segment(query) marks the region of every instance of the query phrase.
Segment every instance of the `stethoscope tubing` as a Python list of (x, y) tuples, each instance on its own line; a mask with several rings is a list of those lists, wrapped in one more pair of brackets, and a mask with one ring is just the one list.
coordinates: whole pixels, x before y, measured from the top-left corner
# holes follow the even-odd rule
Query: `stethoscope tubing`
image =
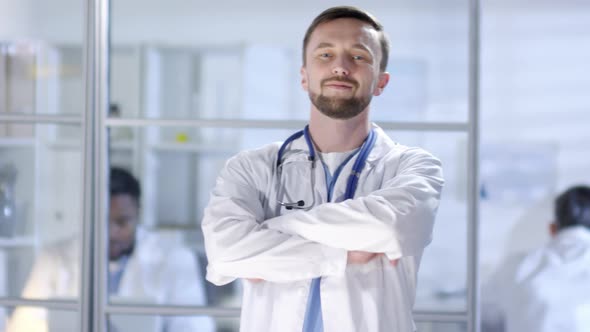
[[(353, 199), (356, 191), (361, 172), (364, 168), (367, 159), (374, 146), (376, 139), (376, 135), (374, 129), (371, 130), (362, 146), (358, 156), (352, 168), (351, 174), (349, 176), (345, 193), (345, 199)], [(308, 160), (312, 162), (312, 168), (314, 167), (316, 152), (311, 139), (311, 135), (309, 133), (309, 125), (306, 125), (304, 129), (297, 132), (288, 137), (281, 146), (278, 151), (276, 168), (279, 169), (281, 165), (283, 156), (287, 146), (300, 137), (304, 135), (309, 152)], [(299, 208), (300, 206), (295, 203), (289, 203), (279, 202), (281, 205), (293, 208)]]

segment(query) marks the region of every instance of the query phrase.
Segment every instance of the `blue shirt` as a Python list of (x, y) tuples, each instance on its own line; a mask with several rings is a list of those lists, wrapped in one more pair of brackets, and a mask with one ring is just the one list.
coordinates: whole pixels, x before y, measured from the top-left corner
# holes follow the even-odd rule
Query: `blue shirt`
[[(306, 310), (303, 328), (303, 332), (323, 332), (323, 320), (322, 316), (320, 291), (321, 285), (321, 278), (316, 278), (312, 280)], [(359, 149), (353, 151), (342, 153), (333, 153), (332, 156), (335, 156), (335, 160), (328, 160), (327, 163), (325, 161), (327, 154), (320, 154), (325, 173), (326, 180), (328, 201), (331, 201), (334, 187), (339, 175), (344, 167), (356, 153)], [(344, 159), (336, 169), (333, 177), (327, 164), (331, 164), (339, 159)]]

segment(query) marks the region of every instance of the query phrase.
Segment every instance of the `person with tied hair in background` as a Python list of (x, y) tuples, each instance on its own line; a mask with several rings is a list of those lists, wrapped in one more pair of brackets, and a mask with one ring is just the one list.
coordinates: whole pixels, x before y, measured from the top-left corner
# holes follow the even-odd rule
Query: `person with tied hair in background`
[(590, 186), (575, 186), (560, 194), (555, 201), (555, 219), (549, 226), (550, 240), (547, 244), (529, 253), (509, 258), (488, 281), (483, 287), (482, 300), (482, 332), (521, 332), (525, 331), (544, 332), (590, 332)]
[[(157, 232), (150, 232), (138, 226), (140, 207), (141, 189), (138, 180), (124, 168), (114, 167), (110, 170), (109, 185), (110, 200), (109, 209), (109, 237), (108, 294), (118, 297), (122, 300), (139, 301), (162, 304), (206, 305), (204, 286), (196, 258), (185, 246), (167, 241)], [(80, 288), (80, 244), (78, 235), (43, 249), (37, 257), (23, 292), (23, 297), (30, 299), (74, 298), (78, 296)], [(17, 307), (8, 324), (7, 332), (48, 332), (52, 313), (40, 307)], [(167, 316), (155, 318), (154, 328), (162, 332), (191, 332), (196, 331), (213, 332), (216, 326), (210, 317), (181, 317)], [(126, 332), (118, 330), (114, 320), (109, 323), (109, 332)]]
[(240, 279), (244, 288), (240, 326), (241, 332), (415, 332), (412, 312), (415, 297), (417, 273), (423, 251), (430, 241), (443, 183), (441, 162), (421, 148), (408, 147), (393, 141), (382, 129), (368, 120), (372, 97), (382, 95), (390, 77), (386, 70), (390, 46), (381, 24), (369, 12), (353, 7), (344, 6), (327, 9), (314, 19), (304, 36), (301, 84), (311, 101), (309, 125), (281, 142), (240, 153), (229, 160), (221, 171), (204, 214), (202, 226), (208, 260), (207, 279), (218, 286)]

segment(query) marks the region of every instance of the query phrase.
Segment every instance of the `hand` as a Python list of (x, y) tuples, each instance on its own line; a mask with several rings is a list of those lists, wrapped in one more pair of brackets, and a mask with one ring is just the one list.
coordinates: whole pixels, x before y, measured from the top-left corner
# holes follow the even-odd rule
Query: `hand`
[[(379, 256), (384, 256), (386, 257), (384, 253), (374, 253), (359, 251), (349, 251), (348, 253), (347, 260), (347, 264), (363, 264), (367, 263), (371, 260)], [(392, 267), (396, 267), (398, 265), (399, 259), (393, 259), (389, 261)]]
[(396, 267), (398, 265), (399, 259), (391, 259), (393, 260), (389, 260), (391, 266)]
[(375, 253), (359, 251), (349, 251), (347, 255), (347, 264), (365, 264), (369, 262), (371, 260), (380, 255), (379, 253)]
[(262, 279), (256, 278), (246, 278), (246, 280), (251, 282), (254, 283), (259, 283), (266, 280)]
[[(399, 259), (399, 258), (397, 259), (388, 259), (389, 262), (392, 267), (396, 267), (398, 265)], [(382, 255), (387, 258), (387, 256), (383, 253), (379, 254)]]

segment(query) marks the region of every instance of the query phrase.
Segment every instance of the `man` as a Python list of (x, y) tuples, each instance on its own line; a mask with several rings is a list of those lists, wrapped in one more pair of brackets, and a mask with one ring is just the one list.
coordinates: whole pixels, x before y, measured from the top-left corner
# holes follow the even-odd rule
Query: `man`
[[(203, 305), (206, 301), (198, 267), (192, 253), (184, 247), (163, 241), (163, 237), (138, 229), (139, 205), (141, 192), (139, 182), (126, 170), (119, 168), (112, 168), (110, 172), (109, 249), (109, 262), (108, 293), (124, 300), (141, 301), (164, 304), (182, 304)], [(77, 238), (69, 240), (43, 251), (36, 261), (23, 293), (24, 298), (46, 299), (70, 297), (75, 297), (79, 294), (80, 268), (79, 242)], [(7, 331), (12, 332), (48, 332), (52, 313), (40, 308), (21, 307), (16, 309)], [(213, 331), (214, 327), (211, 319), (202, 317), (159, 317), (154, 322), (160, 331)], [(116, 319), (112, 319), (113, 327), (117, 328)]]
[(555, 200), (555, 221), (549, 228), (551, 239), (546, 245), (525, 255), (510, 258), (490, 279), (483, 288), (482, 305), (482, 332), (513, 332), (517, 331), (558, 332), (564, 331), (573, 332), (590, 331), (590, 186), (576, 186), (565, 191)]
[(304, 38), (301, 83), (311, 99), (309, 126), (289, 138), (282, 144), (271, 144), (256, 150), (242, 152), (229, 160), (220, 174), (202, 222), (208, 259), (207, 279), (218, 286), (238, 279), (244, 279), (241, 331), (249, 332), (280, 331), (320, 331), (333, 332), (360, 331), (407, 332), (415, 330), (412, 317), (417, 271), (423, 250), (429, 242), (443, 182), (439, 161), (421, 149), (402, 146), (390, 140), (381, 129), (369, 122), (370, 99), (381, 94), (390, 79), (386, 69), (389, 45), (380, 23), (366, 11), (352, 7), (335, 7), (324, 11), (313, 21)]

